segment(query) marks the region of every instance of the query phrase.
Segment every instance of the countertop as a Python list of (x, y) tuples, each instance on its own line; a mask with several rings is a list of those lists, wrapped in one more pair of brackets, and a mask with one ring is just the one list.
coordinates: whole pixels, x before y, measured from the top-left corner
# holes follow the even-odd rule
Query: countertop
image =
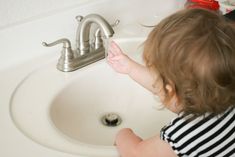
[[(97, 2), (62, 12), (35, 20), (27, 22), (23, 24), (13, 26), (10, 28), (4, 28), (4, 30), (0, 30), (0, 41), (1, 45), (0, 60), (0, 127), (1, 125), (0, 134), (0, 157), (17, 157), (22, 156), (27, 157), (31, 156), (36, 157), (78, 157), (78, 155), (70, 154), (51, 149), (34, 142), (23, 134), (14, 124), (10, 115), (10, 107), (11, 97), (18, 84), (31, 72), (40, 67), (50, 62), (56, 63), (60, 53), (61, 47), (45, 48), (41, 45), (42, 40), (50, 42), (58, 39), (64, 37), (71, 39), (73, 45), (74, 45), (77, 23), (73, 18), (77, 15), (86, 15), (94, 12), (102, 15), (110, 21), (120, 20), (121, 22), (120, 26), (114, 29), (118, 33), (114, 36), (117, 38), (122, 36), (129, 37), (146, 37), (146, 36), (150, 29), (148, 28), (143, 28), (140, 24), (147, 24), (152, 25), (156, 23), (171, 12), (179, 8), (174, 6), (178, 2), (170, 0), (164, 1), (165, 7), (156, 4), (162, 3), (164, 2), (156, 1), (152, 1), (157, 8), (153, 8), (159, 12), (139, 12), (139, 11), (131, 13), (130, 10), (129, 2), (121, 1), (115, 2), (107, 0)], [(145, 16), (150, 18), (144, 18)]]

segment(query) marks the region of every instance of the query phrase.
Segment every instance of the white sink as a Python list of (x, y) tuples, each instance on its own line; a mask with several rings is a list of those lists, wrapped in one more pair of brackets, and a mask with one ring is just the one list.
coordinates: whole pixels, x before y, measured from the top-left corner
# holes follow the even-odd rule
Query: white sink
[[(27, 76), (16, 89), (12, 96), (10, 111), (13, 120), (16, 125), (23, 133), (34, 141), (48, 147), (64, 152), (93, 157), (119, 157), (115, 147), (113, 145), (116, 132), (124, 127), (130, 127), (139, 135), (143, 138), (147, 138), (157, 134), (164, 125), (175, 115), (167, 111), (163, 110), (161, 105), (156, 97), (125, 75), (118, 74), (110, 68), (104, 59), (74, 72), (66, 73), (58, 71), (55, 66), (56, 62), (43, 66)], [(122, 39), (116, 40), (123, 50), (134, 59), (141, 62), (142, 45), (143, 39), (136, 38), (132, 39)], [(114, 113), (120, 116), (122, 122), (117, 126), (106, 126), (101, 123), (102, 116), (108, 113)]]

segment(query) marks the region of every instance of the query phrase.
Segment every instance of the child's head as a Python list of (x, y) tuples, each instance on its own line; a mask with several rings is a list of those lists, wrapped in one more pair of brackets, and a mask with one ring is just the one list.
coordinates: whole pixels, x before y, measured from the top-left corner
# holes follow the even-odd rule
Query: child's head
[(235, 30), (234, 26), (224, 19), (224, 17), (215, 13), (202, 9), (186, 9), (178, 12), (162, 20), (153, 30), (149, 35), (145, 43), (144, 52), (144, 57), (147, 67), (159, 73), (163, 81), (163, 88), (165, 92), (165, 102), (171, 99), (173, 94), (166, 89), (166, 85), (170, 85), (173, 89), (173, 93), (178, 97), (178, 102), (181, 106), (186, 114), (202, 115), (208, 112), (218, 114), (224, 111), (231, 106), (235, 106)]

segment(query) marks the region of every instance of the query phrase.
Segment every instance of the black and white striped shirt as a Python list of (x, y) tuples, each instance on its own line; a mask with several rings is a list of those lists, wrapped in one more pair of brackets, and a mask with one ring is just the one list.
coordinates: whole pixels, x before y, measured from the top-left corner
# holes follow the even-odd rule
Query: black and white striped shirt
[(179, 114), (179, 116), (172, 120), (170, 124), (161, 129), (161, 139), (169, 143), (176, 154), (180, 157), (235, 157), (235, 108), (230, 108), (225, 112), (218, 116), (213, 116), (209, 114), (197, 118), (190, 121), (188, 120), (193, 116), (191, 115), (183, 116), (183, 114)]

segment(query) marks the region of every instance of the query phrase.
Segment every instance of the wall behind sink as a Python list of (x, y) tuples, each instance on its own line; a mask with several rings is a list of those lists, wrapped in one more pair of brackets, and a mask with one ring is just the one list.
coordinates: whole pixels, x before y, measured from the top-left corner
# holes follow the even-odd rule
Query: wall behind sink
[(84, 4), (95, 0), (1, 0), (0, 3), (0, 18), (1, 20), (0, 25), (0, 29), (2, 29), (26, 22), (31, 20), (45, 16), (64, 10), (66, 10), (77, 7)]
[(4, 70), (11, 67), (36, 57), (42, 56), (46, 54), (56, 53), (60, 53), (61, 46), (57, 46), (52, 48), (44, 48), (41, 44), (42, 41), (46, 41), (50, 42), (63, 37), (69, 38), (74, 46), (76, 30), (78, 24), (74, 17), (77, 15), (86, 15), (92, 13), (97, 13), (102, 15), (111, 23), (115, 21), (115, 19), (120, 19), (121, 21), (120, 25), (116, 28), (116, 32), (122, 32), (127, 35), (134, 36), (146, 36), (146, 31), (139, 27), (139, 23), (150, 25), (154, 24), (158, 21), (172, 12), (182, 7), (185, 0), (147, 0), (149, 1), (141, 0), (83, 0), (5, 0), (0, 0), (0, 43), (1, 47), (0, 54), (0, 70)]

